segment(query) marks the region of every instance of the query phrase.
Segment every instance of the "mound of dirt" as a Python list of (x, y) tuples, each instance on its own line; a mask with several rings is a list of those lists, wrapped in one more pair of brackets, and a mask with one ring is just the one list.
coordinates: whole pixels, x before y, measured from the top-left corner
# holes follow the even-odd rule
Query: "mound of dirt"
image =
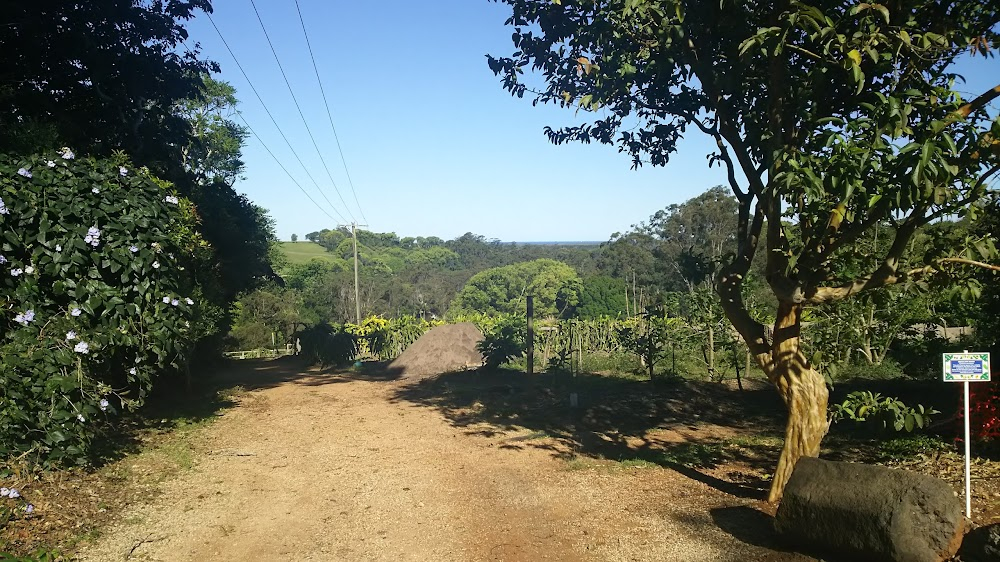
[(401, 378), (418, 378), (477, 367), (482, 366), (483, 358), (476, 345), (484, 338), (478, 327), (471, 323), (458, 323), (458, 324), (438, 326), (425, 333), (389, 364), (388, 369), (393, 372), (398, 372)]

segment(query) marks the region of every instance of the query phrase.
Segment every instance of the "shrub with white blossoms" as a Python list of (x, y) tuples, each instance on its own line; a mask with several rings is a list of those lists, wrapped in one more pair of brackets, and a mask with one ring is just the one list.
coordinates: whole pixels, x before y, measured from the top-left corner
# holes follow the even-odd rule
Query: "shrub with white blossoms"
[(48, 466), (86, 463), (90, 442), (115, 413), (141, 404), (156, 373), (180, 369), (194, 342), (193, 331), (203, 329), (197, 297), (199, 290), (191, 274), (207, 263), (210, 249), (195, 232), (196, 218), (190, 202), (174, 195), (167, 184), (119, 159), (78, 158), (68, 147), (56, 152), (28, 157), (0, 156), (0, 457), (24, 456)]

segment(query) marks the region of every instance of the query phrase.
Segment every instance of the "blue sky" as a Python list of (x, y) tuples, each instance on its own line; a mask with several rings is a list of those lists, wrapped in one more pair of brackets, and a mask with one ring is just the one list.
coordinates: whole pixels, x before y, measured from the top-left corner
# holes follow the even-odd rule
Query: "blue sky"
[[(328, 216), (304, 196), (254, 137), (245, 148), (246, 178), (235, 187), (272, 213), (281, 240), (353, 220), (367, 223), (372, 230), (408, 236), (437, 236), (448, 239), (470, 232), (507, 241), (569, 240), (603, 240), (672, 203), (679, 203), (726, 179), (719, 167), (708, 169), (706, 157), (712, 146), (702, 135), (690, 134), (668, 167), (632, 170), (630, 158), (607, 145), (550, 145), (543, 135), (543, 127), (582, 122), (587, 116), (554, 107), (532, 107), (529, 101), (510, 97), (487, 67), (485, 54), (506, 55), (512, 51), (511, 29), (504, 26), (509, 7), (484, 0), (383, 1), (299, 0), (360, 210), (340, 159), (293, 1), (254, 0), (339, 192), (338, 196), (302, 123), (249, 0), (216, 0), (213, 19), (294, 148), (337, 211), (333, 211), (299, 165), (204, 14), (189, 23), (190, 41), (202, 44), (203, 56), (221, 64), (221, 78), (236, 87), (243, 116), (299, 183), (333, 218)], [(966, 67), (970, 92), (992, 87), (1000, 71), (997, 59)]]

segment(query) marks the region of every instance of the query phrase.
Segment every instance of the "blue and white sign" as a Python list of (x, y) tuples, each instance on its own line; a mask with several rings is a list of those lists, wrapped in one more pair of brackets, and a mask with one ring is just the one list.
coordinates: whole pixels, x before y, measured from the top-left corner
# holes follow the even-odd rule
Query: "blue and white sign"
[(950, 353), (943, 354), (943, 381), (948, 382), (961, 382), (965, 381), (976, 382), (989, 382), (991, 378), (990, 357), (989, 353), (976, 352), (978, 353)]

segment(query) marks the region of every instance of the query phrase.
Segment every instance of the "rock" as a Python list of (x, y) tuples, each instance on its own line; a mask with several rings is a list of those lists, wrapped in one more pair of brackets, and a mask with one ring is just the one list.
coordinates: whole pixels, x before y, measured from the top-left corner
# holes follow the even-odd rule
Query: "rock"
[(787, 485), (775, 518), (775, 530), (786, 541), (808, 551), (844, 555), (847, 559), (892, 562), (941, 562), (956, 555), (966, 527), (963, 505), (947, 483), (936, 478), (911, 472), (861, 464), (834, 462), (802, 457), (798, 462)]
[(966, 535), (959, 552), (962, 562), (993, 562), (1000, 561), (1000, 524), (994, 524), (975, 529)]

